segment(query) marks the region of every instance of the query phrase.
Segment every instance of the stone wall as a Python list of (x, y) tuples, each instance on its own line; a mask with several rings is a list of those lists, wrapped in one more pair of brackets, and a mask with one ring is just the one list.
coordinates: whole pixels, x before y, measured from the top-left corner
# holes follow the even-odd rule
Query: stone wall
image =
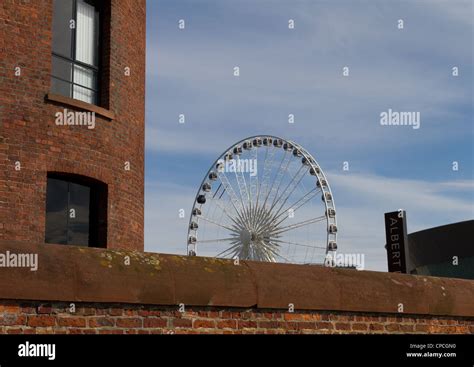
[(0, 333), (234, 333), (419, 333), (474, 334), (474, 281), (333, 268), (311, 265), (291, 265), (242, 261), (238, 262), (209, 258), (177, 256), (119, 250), (108, 250), (16, 242), (0, 241), (0, 257), (24, 254), (37, 255), (37, 270), (26, 267), (0, 265)]

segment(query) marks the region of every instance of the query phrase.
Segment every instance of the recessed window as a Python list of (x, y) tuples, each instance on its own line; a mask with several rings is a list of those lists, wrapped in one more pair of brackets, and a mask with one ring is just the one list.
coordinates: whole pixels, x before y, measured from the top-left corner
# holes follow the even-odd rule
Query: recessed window
[(50, 243), (93, 247), (106, 247), (107, 223), (107, 185), (99, 181), (81, 176), (56, 173), (49, 173), (47, 181), (46, 216), (46, 223), (45, 242)]
[(99, 33), (100, 11), (98, 1), (86, 0), (53, 0), (52, 50), (52, 69), (51, 92), (93, 104), (99, 105), (99, 83), (100, 37)]

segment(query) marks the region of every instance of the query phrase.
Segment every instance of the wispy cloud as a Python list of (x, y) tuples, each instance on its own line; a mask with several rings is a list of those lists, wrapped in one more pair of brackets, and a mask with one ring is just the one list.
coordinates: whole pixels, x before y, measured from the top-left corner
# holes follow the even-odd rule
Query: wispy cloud
[[(383, 213), (401, 208), (407, 209), (409, 232), (439, 225), (473, 218), (473, 104), (473, 4), (470, 0), (398, 2), (348, 1), (229, 1), (201, 1), (159, 2), (149, 5), (153, 10), (149, 15), (147, 111), (147, 174), (153, 180), (160, 171), (159, 182), (148, 181), (146, 193), (146, 247), (152, 251), (185, 253), (188, 216), (198, 183), (211, 163), (224, 149), (246, 136), (263, 133), (277, 135), (297, 141), (316, 156), (327, 173), (335, 195), (340, 229), (339, 243), (342, 251), (365, 252), (368, 269), (386, 270)], [(422, 112), (421, 128), (379, 126), (379, 113), (388, 109)], [(172, 161), (182, 172), (162, 171), (163, 159)], [(337, 169), (346, 159), (355, 168), (347, 173)], [(177, 30), (177, 19), (186, 18), (186, 31)], [(289, 18), (296, 19), (296, 29), (290, 32), (286, 26)], [(460, 161), (461, 169), (455, 174), (451, 169), (452, 160)], [(231, 75), (233, 66), (241, 67), (241, 75), (238, 79)], [(398, 31), (395, 24), (401, 17), (405, 22), (405, 30)], [(346, 78), (341, 75), (343, 66), (350, 66), (350, 76)], [(290, 125), (287, 121), (289, 112), (295, 115), (297, 123)], [(452, 77), (452, 66), (460, 67), (460, 77)], [(186, 114), (186, 125), (177, 124), (180, 113)], [(178, 211), (186, 208), (186, 219), (178, 219)]]
[[(405, 179), (392, 179), (372, 174), (343, 174), (335, 172), (327, 172), (335, 197), (337, 210), (339, 233), (339, 251), (351, 253), (355, 252), (365, 254), (367, 268), (374, 270), (386, 270), (384, 219), (383, 213), (404, 208), (407, 212), (409, 232), (474, 218), (474, 208), (472, 204), (473, 191), (470, 192), (471, 200), (446, 197), (442, 192), (447, 186), (455, 191), (459, 189), (464, 192), (467, 186), (472, 187), (472, 183), (452, 181), (454, 182), (433, 183), (429, 181)], [(197, 188), (184, 185), (153, 183), (148, 183), (146, 197), (146, 247), (148, 251), (179, 253), (186, 253), (186, 238), (188, 221)], [(179, 218), (179, 209), (185, 209), (185, 218)]]

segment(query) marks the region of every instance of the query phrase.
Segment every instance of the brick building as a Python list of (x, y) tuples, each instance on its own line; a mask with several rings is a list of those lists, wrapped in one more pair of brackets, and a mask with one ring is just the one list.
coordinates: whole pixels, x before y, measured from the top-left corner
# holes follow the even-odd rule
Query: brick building
[(6, 0), (0, 4), (1, 47), (0, 71), (0, 240), (40, 243), (54, 243), (84, 246), (143, 250), (144, 192), (144, 121), (146, 0), (134, 0), (40, 0), (36, 1)]

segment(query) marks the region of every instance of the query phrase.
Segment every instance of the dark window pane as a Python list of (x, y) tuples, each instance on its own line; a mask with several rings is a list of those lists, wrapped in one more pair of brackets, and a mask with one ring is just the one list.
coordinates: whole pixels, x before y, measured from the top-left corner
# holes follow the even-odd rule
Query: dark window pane
[(71, 82), (72, 80), (72, 63), (63, 59), (53, 55), (52, 62), (52, 70), (51, 75), (57, 78), (67, 81)]
[(62, 95), (67, 97), (71, 97), (71, 84), (67, 82), (62, 81), (52, 77), (51, 80), (51, 91), (53, 94), (57, 94)]
[(52, 46), (53, 52), (68, 57), (72, 57), (72, 36), (73, 32), (70, 26), (70, 22), (73, 18), (73, 0), (53, 0), (53, 25)]
[(67, 217), (68, 195), (68, 183), (64, 181), (50, 178), (48, 178), (47, 187), (46, 219), (46, 228), (45, 243), (67, 244)]
[[(69, 183), (69, 216), (68, 239), (68, 244), (87, 246), (89, 245), (89, 217), (90, 195), (90, 187), (85, 186), (74, 183)], [(73, 211), (74, 217), (70, 216)]]
[(107, 185), (98, 181), (86, 177), (56, 173), (49, 173), (48, 178), (46, 212), (46, 229), (45, 242), (81, 246), (106, 247), (107, 239)]

